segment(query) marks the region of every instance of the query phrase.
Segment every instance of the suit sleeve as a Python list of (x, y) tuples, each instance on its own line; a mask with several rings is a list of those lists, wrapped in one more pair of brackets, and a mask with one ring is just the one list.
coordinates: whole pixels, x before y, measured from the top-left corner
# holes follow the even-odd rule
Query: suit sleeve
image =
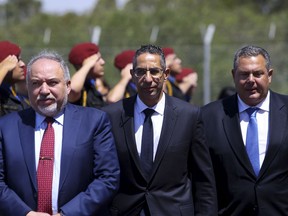
[(5, 149), (4, 145), (3, 132), (1, 128), (2, 124), (2, 122), (1, 121), (0, 130), (0, 216), (9, 215), (26, 215), (28, 212), (32, 210), (28, 205), (24, 203), (18, 195), (10, 188), (8, 186), (5, 181), (5, 172), (6, 174), (5, 168), (5, 164), (4, 160), (5, 156)]
[(202, 215), (208, 216), (217, 215), (217, 200), (215, 180), (214, 175), (213, 168), (210, 156), (208, 147), (205, 140), (204, 128), (201, 116), (201, 112), (199, 109), (197, 116), (197, 121), (193, 133), (194, 137), (191, 150), (192, 160), (192, 172), (193, 192), (195, 211), (195, 215), (199, 216)]
[(109, 120), (107, 114), (103, 112), (102, 116), (99, 121), (95, 122), (96, 126), (94, 127), (96, 128), (93, 135), (93, 154), (94, 162), (93, 173), (94, 179), (88, 186), (86, 190), (80, 193), (67, 203), (59, 208), (63, 211), (64, 215), (74, 216), (89, 215), (103, 215), (103, 209), (107, 210), (109, 205), (118, 189), (119, 185), (119, 174), (120, 176), (119, 164), (115, 145), (113, 136), (111, 130), (111, 125)]

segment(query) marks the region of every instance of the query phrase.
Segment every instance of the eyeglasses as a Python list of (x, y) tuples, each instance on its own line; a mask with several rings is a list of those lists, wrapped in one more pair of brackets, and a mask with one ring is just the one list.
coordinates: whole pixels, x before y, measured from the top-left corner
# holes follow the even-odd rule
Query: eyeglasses
[(146, 75), (147, 77), (147, 71), (149, 71), (151, 76), (154, 78), (160, 78), (162, 76), (163, 72), (164, 71), (160, 68), (148, 68), (150, 69), (144, 68), (137, 68), (133, 70), (134, 74), (137, 78), (141, 78), (145, 76)]

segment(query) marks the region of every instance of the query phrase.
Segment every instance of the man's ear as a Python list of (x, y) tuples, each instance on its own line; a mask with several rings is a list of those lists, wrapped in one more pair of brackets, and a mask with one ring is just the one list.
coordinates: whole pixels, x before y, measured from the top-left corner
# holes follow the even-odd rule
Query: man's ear
[(272, 79), (272, 77), (274, 70), (273, 69), (269, 69), (268, 74), (269, 83), (271, 83)]
[(233, 69), (232, 68), (231, 73), (234, 80), (235, 73), (235, 70)]
[(133, 69), (130, 69), (130, 73), (132, 77), (132, 82), (136, 84), (137, 82), (136, 81), (136, 77), (135, 77)]
[(71, 81), (69, 79), (66, 83), (68, 94), (70, 93), (71, 89)]
[(167, 67), (163, 73), (164, 73), (164, 80), (168, 80), (167, 79), (170, 73), (170, 69), (168, 68)]

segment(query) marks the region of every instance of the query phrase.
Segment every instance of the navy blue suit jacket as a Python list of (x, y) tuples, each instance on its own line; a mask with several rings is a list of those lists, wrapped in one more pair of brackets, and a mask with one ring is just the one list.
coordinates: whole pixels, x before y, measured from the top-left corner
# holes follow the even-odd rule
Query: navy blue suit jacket
[[(111, 132), (111, 125), (107, 115), (103, 112), (94, 108), (86, 108), (69, 104), (65, 107), (64, 116), (64, 121), (60, 177), (58, 201), (58, 206), (65, 214), (71, 216), (90, 215), (105, 215), (109, 204), (118, 188), (119, 172), (119, 165), (113, 136)], [(32, 210), (36, 211), (37, 207), (37, 186), (34, 141), (35, 113), (31, 108), (26, 110), (10, 114), (5, 116), (0, 119), (0, 215), (15, 215), (20, 216), (25, 215)]]

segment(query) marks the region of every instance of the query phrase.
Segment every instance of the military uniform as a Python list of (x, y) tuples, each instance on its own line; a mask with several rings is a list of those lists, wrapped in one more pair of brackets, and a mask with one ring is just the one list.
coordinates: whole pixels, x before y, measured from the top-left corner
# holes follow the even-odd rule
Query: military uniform
[(132, 82), (130, 81), (126, 87), (125, 92), (125, 96), (123, 97), (127, 98), (132, 96), (136, 94), (137, 93), (137, 89), (136, 85)]
[(89, 80), (85, 82), (84, 87), (84, 88), (81, 93), (81, 96), (79, 100), (73, 103), (77, 105), (91, 107), (100, 108), (108, 104), (104, 101), (103, 96), (96, 88), (95, 86), (95, 82), (92, 81), (94, 80)]
[(12, 112), (19, 111), (29, 107), (29, 103), (27, 99), (24, 102), (24, 97), (22, 101), (19, 97), (17, 97), (15, 92), (12, 88), (12, 90), (8, 87), (0, 86), (0, 116), (2, 116)]
[(187, 101), (187, 99), (185, 95), (186, 94), (183, 94), (176, 81), (173, 77), (169, 76), (166, 82), (166, 86), (167, 92), (168, 95), (176, 97), (185, 101)]

